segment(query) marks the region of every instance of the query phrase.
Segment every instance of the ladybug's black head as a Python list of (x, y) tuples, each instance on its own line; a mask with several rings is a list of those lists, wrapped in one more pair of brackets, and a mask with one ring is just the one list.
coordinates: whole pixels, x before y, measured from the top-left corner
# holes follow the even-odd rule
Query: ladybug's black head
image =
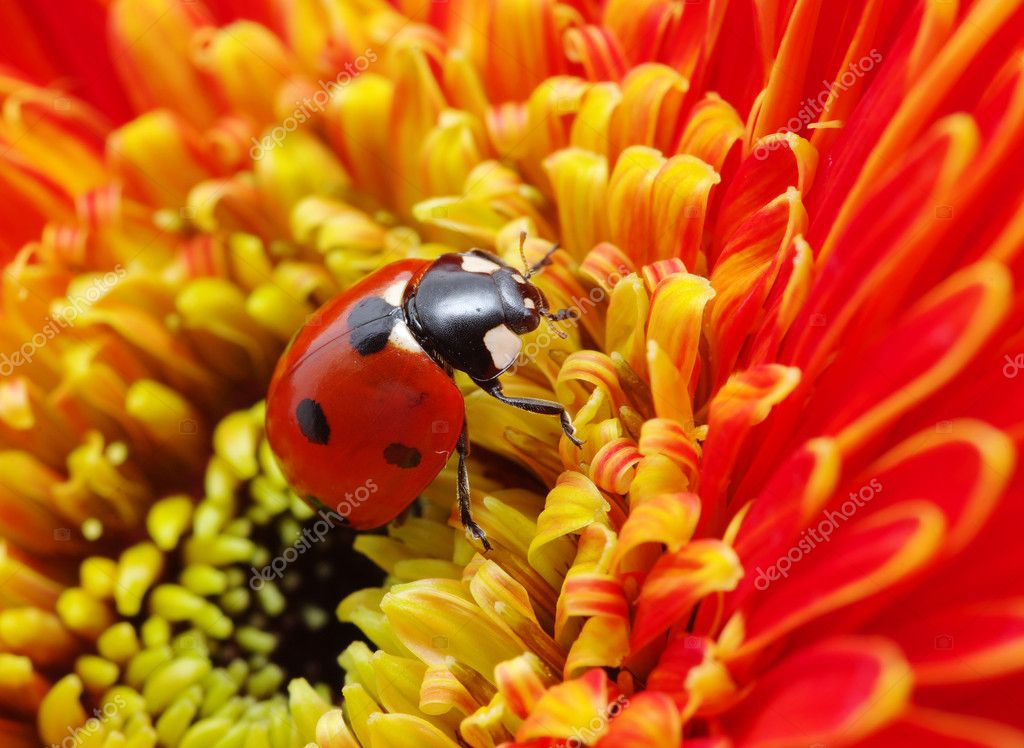
[(565, 319), (568, 313), (551, 314), (544, 294), (528, 278), (546, 262), (547, 258), (524, 274), (491, 254), (478, 249), (442, 255), (407, 289), (404, 305), (410, 327), (422, 346), (443, 365), (466, 372), (471, 378), (483, 381), (497, 377), (514, 363), (522, 347), (520, 336), (537, 329), (542, 318)]
[(505, 317), (505, 324), (519, 336), (537, 329), (540, 323), (542, 310), (547, 311), (547, 301), (540, 289), (517, 270), (507, 265), (504, 265), (492, 273), (491, 277), (500, 298)]

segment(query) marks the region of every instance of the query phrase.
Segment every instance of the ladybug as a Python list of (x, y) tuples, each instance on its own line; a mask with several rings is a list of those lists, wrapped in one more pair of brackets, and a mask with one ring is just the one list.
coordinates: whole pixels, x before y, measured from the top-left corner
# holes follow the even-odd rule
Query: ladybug
[(559, 416), (564, 433), (579, 447), (572, 421), (562, 405), (546, 400), (506, 396), (498, 377), (516, 361), (522, 346), (521, 336), (536, 329), (542, 318), (552, 323), (575, 316), (568, 309), (552, 313), (543, 292), (529, 279), (549, 263), (556, 246), (523, 273), (482, 249), (441, 255), (436, 260), (406, 259), (385, 266), (326, 303), (295, 336), (276, 367), (267, 395), (266, 436), (290, 485), (314, 507), (334, 507), (350, 527), (367, 530), (385, 524), (403, 512), (445, 466), (454, 449), (458, 454), (458, 501), (462, 525), (489, 550), (485, 533), (472, 519), (466, 459), (469, 449), (464, 400), (453, 378), (454, 370), (463, 371), (483, 390), (503, 403), (532, 412)]

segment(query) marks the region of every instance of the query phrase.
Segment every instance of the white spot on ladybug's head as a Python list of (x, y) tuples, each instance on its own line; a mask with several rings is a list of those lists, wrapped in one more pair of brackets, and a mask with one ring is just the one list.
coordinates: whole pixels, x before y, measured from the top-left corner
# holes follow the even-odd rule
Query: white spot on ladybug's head
[(517, 359), (523, 343), (517, 334), (504, 325), (498, 325), (488, 331), (484, 336), (483, 341), (491, 357), (496, 370), (504, 371)]
[(533, 299), (524, 296), (523, 303), (526, 308), (531, 310), (536, 308), (536, 305)]
[(400, 280), (393, 283), (385, 289), (381, 295), (389, 304), (395, 307), (400, 307), (403, 299), (404, 293), (408, 284), (408, 280)]
[(492, 274), (502, 266), (478, 255), (468, 254), (462, 255), (462, 269), (469, 272), (484, 274)]
[(511, 273), (513, 278), (518, 284), (523, 285), (527, 285), (527, 280), (519, 272), (515, 271)]
[(391, 345), (404, 350), (415, 353), (422, 353), (423, 349), (413, 335), (409, 327), (405, 322), (399, 321), (394, 326), (391, 331), (388, 341)]

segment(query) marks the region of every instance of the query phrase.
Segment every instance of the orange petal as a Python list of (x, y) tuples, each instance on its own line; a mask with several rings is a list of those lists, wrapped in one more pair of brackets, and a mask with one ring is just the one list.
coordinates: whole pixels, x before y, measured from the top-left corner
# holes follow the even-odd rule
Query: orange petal
[(546, 738), (579, 738), (580, 731), (589, 728), (593, 719), (597, 725), (594, 737), (598, 737), (607, 730), (607, 709), (611, 702), (608, 678), (601, 669), (593, 669), (580, 678), (555, 685), (544, 694), (516, 732), (516, 741)]
[(604, 444), (592, 459), (590, 467), (590, 477), (599, 488), (613, 493), (626, 494), (642, 456), (633, 440), (626, 438), (619, 438)]
[[(162, 107), (181, 112), (191, 125), (200, 127), (211, 124), (221, 106), (209, 92), (218, 90), (193, 61), (195, 32), (211, 24), (212, 20), (201, 4), (176, 1), (169, 3), (159, 0), (115, 0), (110, 9), (110, 33), (112, 58), (135, 108), (141, 112)], [(189, 101), (188, 107), (179, 107), (181, 101)]]
[(657, 562), (645, 581), (636, 604), (636, 613), (631, 639), (631, 650), (635, 652), (647, 645), (668, 628), (688, 614), (695, 603), (710, 593), (733, 590), (744, 572), (733, 549), (719, 540), (701, 539), (685, 545), (675, 553), (666, 554)]
[(743, 123), (733, 106), (712, 92), (696, 104), (688, 117), (678, 148), (678, 152), (692, 155), (711, 165), (717, 172), (722, 173), (727, 158), (745, 134)]
[(722, 506), (732, 469), (752, 429), (767, 418), (772, 409), (790, 395), (800, 380), (800, 371), (792, 367), (786, 367), (776, 364), (769, 364), (733, 374), (710, 402), (708, 421), (708, 438), (704, 445), (704, 459), (702, 467), (701, 494), (703, 506), (716, 509), (707, 516), (707, 522), (712, 523), (721, 519)]
[(639, 146), (630, 146), (623, 151), (611, 174), (608, 191), (609, 215), (613, 242), (628, 252), (643, 265), (660, 259), (680, 258), (688, 269), (696, 268), (710, 191), (721, 179), (711, 166), (692, 156), (680, 155), (666, 160), (656, 150)]
[(680, 134), (682, 105), (689, 87), (689, 83), (674, 70), (664, 65), (646, 64), (632, 69), (622, 83), (622, 100), (612, 116), (609, 132), (609, 157), (612, 163), (616, 163), (633, 146), (647, 146), (666, 154), (674, 153)]
[(504, 696), (511, 711), (521, 718), (525, 718), (535, 710), (537, 704), (550, 686), (555, 683), (556, 677), (533, 653), (525, 653), (517, 657), (504, 661), (495, 667), (495, 682), (500, 693)]
[(642, 455), (647, 456), (656, 454), (666, 456), (678, 465), (691, 482), (695, 482), (701, 457), (701, 449), (694, 435), (687, 432), (682, 425), (670, 419), (660, 418), (652, 418), (645, 421), (642, 427), (638, 447)]
[(806, 227), (806, 213), (798, 192), (792, 188), (743, 220), (722, 249), (710, 277), (716, 296), (709, 310), (713, 351), (713, 387), (719, 387), (736, 367), (736, 362), (746, 342), (762, 323), (766, 301), (781, 269), (778, 257), (784, 254)]
[(568, 60), (582, 66), (587, 79), (593, 81), (606, 80), (619, 81), (627, 71), (627, 65), (617, 36), (604, 26), (586, 25), (580, 27), (567, 29), (564, 38), (566, 56)]
[(693, 493), (667, 493), (649, 497), (633, 509), (620, 531), (613, 564), (617, 564), (629, 552), (645, 544), (664, 544), (670, 552), (676, 552), (692, 537), (700, 512), (699, 498)]
[(676, 707), (671, 698), (666, 695), (654, 692), (641, 692), (628, 699), (623, 697), (624, 706), (621, 710), (609, 715), (611, 723), (608, 733), (595, 744), (595, 748), (675, 748), (682, 744), (682, 721)]

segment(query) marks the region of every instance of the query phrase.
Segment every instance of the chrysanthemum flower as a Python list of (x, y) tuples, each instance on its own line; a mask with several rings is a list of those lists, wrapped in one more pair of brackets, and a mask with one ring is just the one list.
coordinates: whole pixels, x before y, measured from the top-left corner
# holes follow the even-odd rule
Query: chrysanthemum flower
[[(1024, 4), (1018, 0), (435, 1), (323, 0), (50, 0), (0, 5), (0, 246), (5, 254), (0, 352), (0, 742), (5, 746), (425, 748), (558, 747), (1024, 745), (1024, 554), (1020, 551), (1024, 362)], [(586, 445), (575, 449), (554, 420), (506, 408), (463, 381), (474, 444), (471, 470), (476, 516), (495, 548), (483, 555), (453, 517), (454, 465), (441, 474), (405, 523), (359, 537), (322, 523), (288, 488), (262, 435), (263, 390), (284, 343), (326, 299), (388, 261), (480, 246), (514, 258), (521, 230), (532, 258), (558, 240), (565, 250), (538, 280), (553, 305), (579, 311), (564, 340), (544, 328), (529, 336), (505, 391), (557, 399), (569, 408)]]

